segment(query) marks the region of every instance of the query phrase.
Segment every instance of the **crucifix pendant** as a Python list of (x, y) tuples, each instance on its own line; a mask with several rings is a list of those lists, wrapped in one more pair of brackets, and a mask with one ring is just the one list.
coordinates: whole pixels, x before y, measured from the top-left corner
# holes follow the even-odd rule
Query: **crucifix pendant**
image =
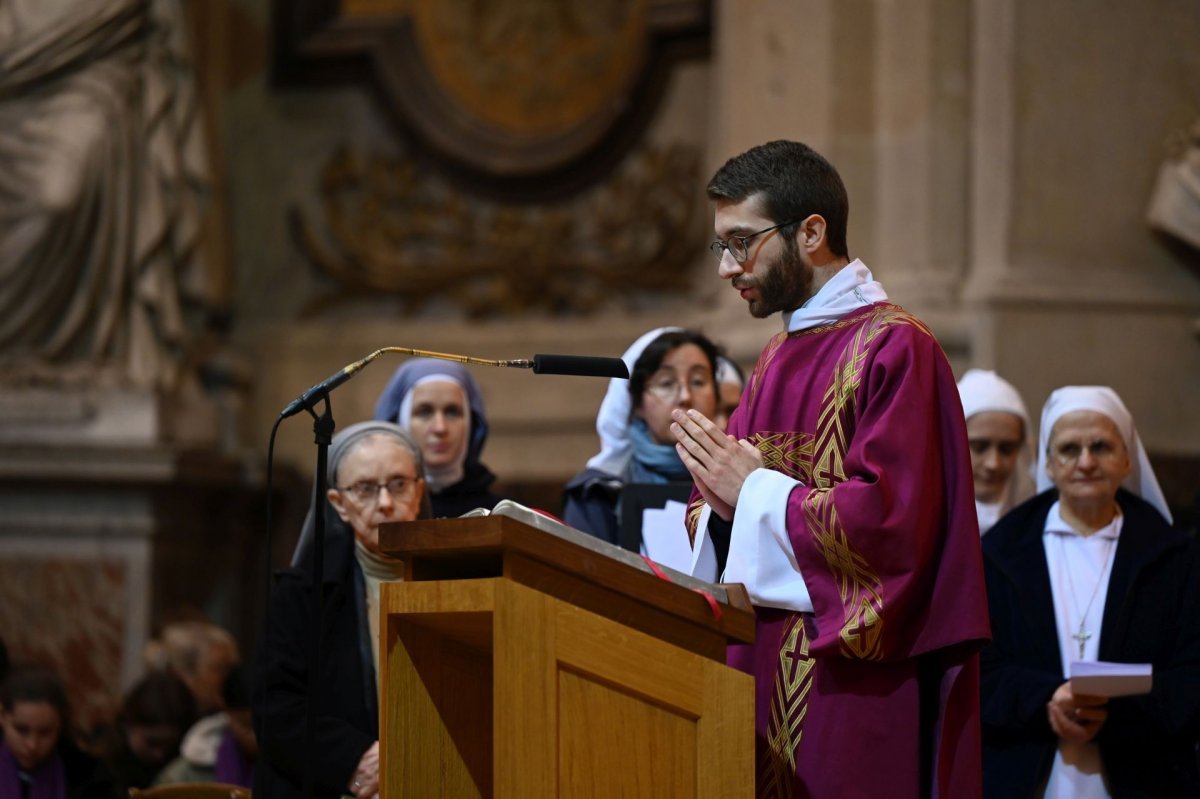
[(1090, 633), (1084, 630), (1082, 623), (1079, 630), (1080, 631), (1070, 636), (1078, 642), (1079, 646), (1079, 658), (1081, 661), (1084, 657), (1085, 642), (1092, 637)]

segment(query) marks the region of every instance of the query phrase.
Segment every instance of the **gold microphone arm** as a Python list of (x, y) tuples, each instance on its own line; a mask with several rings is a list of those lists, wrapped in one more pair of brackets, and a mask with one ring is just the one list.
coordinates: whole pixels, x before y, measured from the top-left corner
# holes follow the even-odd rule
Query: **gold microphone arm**
[(403, 347), (390, 346), (378, 349), (362, 359), (348, 366), (343, 370), (348, 376), (353, 374), (386, 352), (451, 361), (460, 363), (487, 366), (521, 368), (534, 368), (533, 360), (523, 359), (496, 360)]

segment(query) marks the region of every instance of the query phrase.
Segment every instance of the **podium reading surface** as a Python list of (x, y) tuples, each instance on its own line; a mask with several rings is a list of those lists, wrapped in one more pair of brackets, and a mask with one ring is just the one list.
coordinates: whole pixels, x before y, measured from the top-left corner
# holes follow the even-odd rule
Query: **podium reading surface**
[[(754, 615), (742, 586), (712, 586), (672, 572), (670, 582), (655, 575), (638, 556), (524, 510), (522, 519), (499, 515), (390, 524), (380, 528), (381, 550), (406, 562), (406, 581), (383, 584), (381, 603), (381, 788), (383, 797), (752, 797), (754, 788), (753, 678), (725, 665), (725, 645), (753, 640)], [(692, 588), (707, 590), (719, 612)]]

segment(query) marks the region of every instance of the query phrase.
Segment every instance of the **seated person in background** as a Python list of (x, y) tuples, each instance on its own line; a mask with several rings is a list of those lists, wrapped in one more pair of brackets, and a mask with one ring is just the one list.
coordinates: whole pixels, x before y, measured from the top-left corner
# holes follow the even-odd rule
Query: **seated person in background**
[(957, 383), (964, 411), (971, 455), (975, 500), (981, 535), (985, 534), (1004, 513), (1033, 495), (1034, 485), (1031, 473), (1031, 428), (1026, 407), (1015, 388), (992, 371), (969, 369)]
[[(981, 687), (985, 797), (1011, 797), (1200, 796), (1196, 746), (1200, 729), (1200, 569), (1195, 542), (1170, 526), (1170, 515), (1128, 410), (1114, 391), (1106, 387), (1063, 387), (1052, 393), (1043, 410), (1039, 434), (1038, 495), (1009, 512), (982, 541), (993, 641), (983, 652)], [(1108, 699), (1073, 694), (1068, 676), (1071, 661), (1099, 661), (1153, 664), (1153, 688), (1149, 694)]]
[(192, 621), (171, 622), (163, 630), (158, 640), (148, 645), (145, 657), (150, 670), (168, 669), (182, 680), (192, 692), (196, 703), (196, 713), (199, 718), (220, 711), (223, 707), (222, 690), (227, 674), (240, 659), (237, 643), (229, 632), (209, 621)]
[(716, 415), (712, 420), (723, 430), (728, 426), (729, 420), (740, 401), (741, 395), (745, 385), (745, 377), (743, 372), (737, 364), (723, 354), (718, 357), (716, 376), (718, 396), (718, 406)]
[(56, 676), (47, 669), (35, 667), (15, 667), (0, 686), (0, 729), (4, 733), (0, 745), (0, 799), (112, 799), (115, 789), (111, 777), (101, 764), (79, 750), (73, 743), (69, 735), (70, 713), (64, 689)]
[[(381, 581), (402, 579), (403, 562), (384, 556), (379, 549), (379, 525), (429, 517), (421, 450), (395, 422), (371, 421), (350, 425), (332, 438), (327, 465), (328, 491), (322, 503), (335, 518), (325, 536), (323, 567), (324, 616), (319, 642), (322, 657), (314, 695), (309, 695), (308, 656), (312, 634), (311, 553), (303, 565), (277, 574), (254, 687), (254, 724), (261, 755), (256, 767), (254, 795), (265, 797), (300, 797), (306, 774), (312, 773), (316, 797), (370, 797), (378, 793), (379, 765), (378, 737), (379, 609)], [(316, 752), (306, 750), (306, 708), (311, 699), (318, 717)]]
[(567, 524), (614, 544), (618, 542), (618, 510), (622, 488), (629, 483), (691, 482), (691, 478), (676, 451), (670, 429), (672, 410), (694, 408), (707, 416), (715, 415), (717, 404), (715, 380), (717, 350), (711, 341), (698, 332), (673, 328), (661, 328), (641, 336), (622, 357), (630, 369), (630, 380), (612, 379), (596, 420), (602, 444), (601, 452), (588, 461), (587, 468), (569, 481), (565, 488), (563, 517)]
[(424, 460), (426, 485), (435, 518), (457, 517), (479, 506), (490, 510), (502, 497), (491, 492), (490, 488), (496, 477), (480, 460), (489, 430), (481, 392), (467, 369), (458, 363), (426, 358), (412, 358), (400, 366), (377, 401), (375, 419), (397, 423), (408, 432), (421, 449)]
[(224, 710), (201, 719), (187, 731), (179, 755), (166, 766), (154, 781), (156, 785), (203, 782), (214, 782), (251, 788), (253, 784), (254, 763), (257, 756), (257, 747), (251, 722), (247, 671), (238, 665), (229, 672), (223, 690)]
[(181, 739), (195, 721), (195, 703), (192, 693), (182, 681), (172, 673), (164, 671), (147, 674), (132, 687), (126, 696), (119, 721), (119, 741), (115, 751), (106, 758), (117, 782), (120, 795), (125, 795), (130, 787), (142, 789), (150, 786), (163, 768), (179, 755)]

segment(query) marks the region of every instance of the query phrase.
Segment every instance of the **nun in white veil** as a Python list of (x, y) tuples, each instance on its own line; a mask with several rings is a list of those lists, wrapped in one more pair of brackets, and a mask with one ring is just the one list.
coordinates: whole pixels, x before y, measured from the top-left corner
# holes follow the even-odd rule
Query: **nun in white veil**
[(1035, 493), (1033, 477), (1033, 433), (1025, 404), (1016, 389), (993, 371), (970, 368), (957, 383), (966, 421), (980, 534), (985, 534), (1003, 514)]
[[(1190, 536), (1171, 527), (1171, 514), (1129, 412), (1115, 391), (1105, 386), (1068, 386), (1054, 391), (1044, 406), (1040, 422), (1037, 475), (1040, 494), (1008, 512), (982, 540), (993, 639), (981, 659), (981, 697), (984, 747), (984, 796), (1108, 797), (1113, 796), (1200, 796), (1196, 743), (1200, 738), (1200, 553)], [(1071, 676), (1077, 661), (1151, 665), (1150, 688), (1129, 695), (1080, 690)]]

